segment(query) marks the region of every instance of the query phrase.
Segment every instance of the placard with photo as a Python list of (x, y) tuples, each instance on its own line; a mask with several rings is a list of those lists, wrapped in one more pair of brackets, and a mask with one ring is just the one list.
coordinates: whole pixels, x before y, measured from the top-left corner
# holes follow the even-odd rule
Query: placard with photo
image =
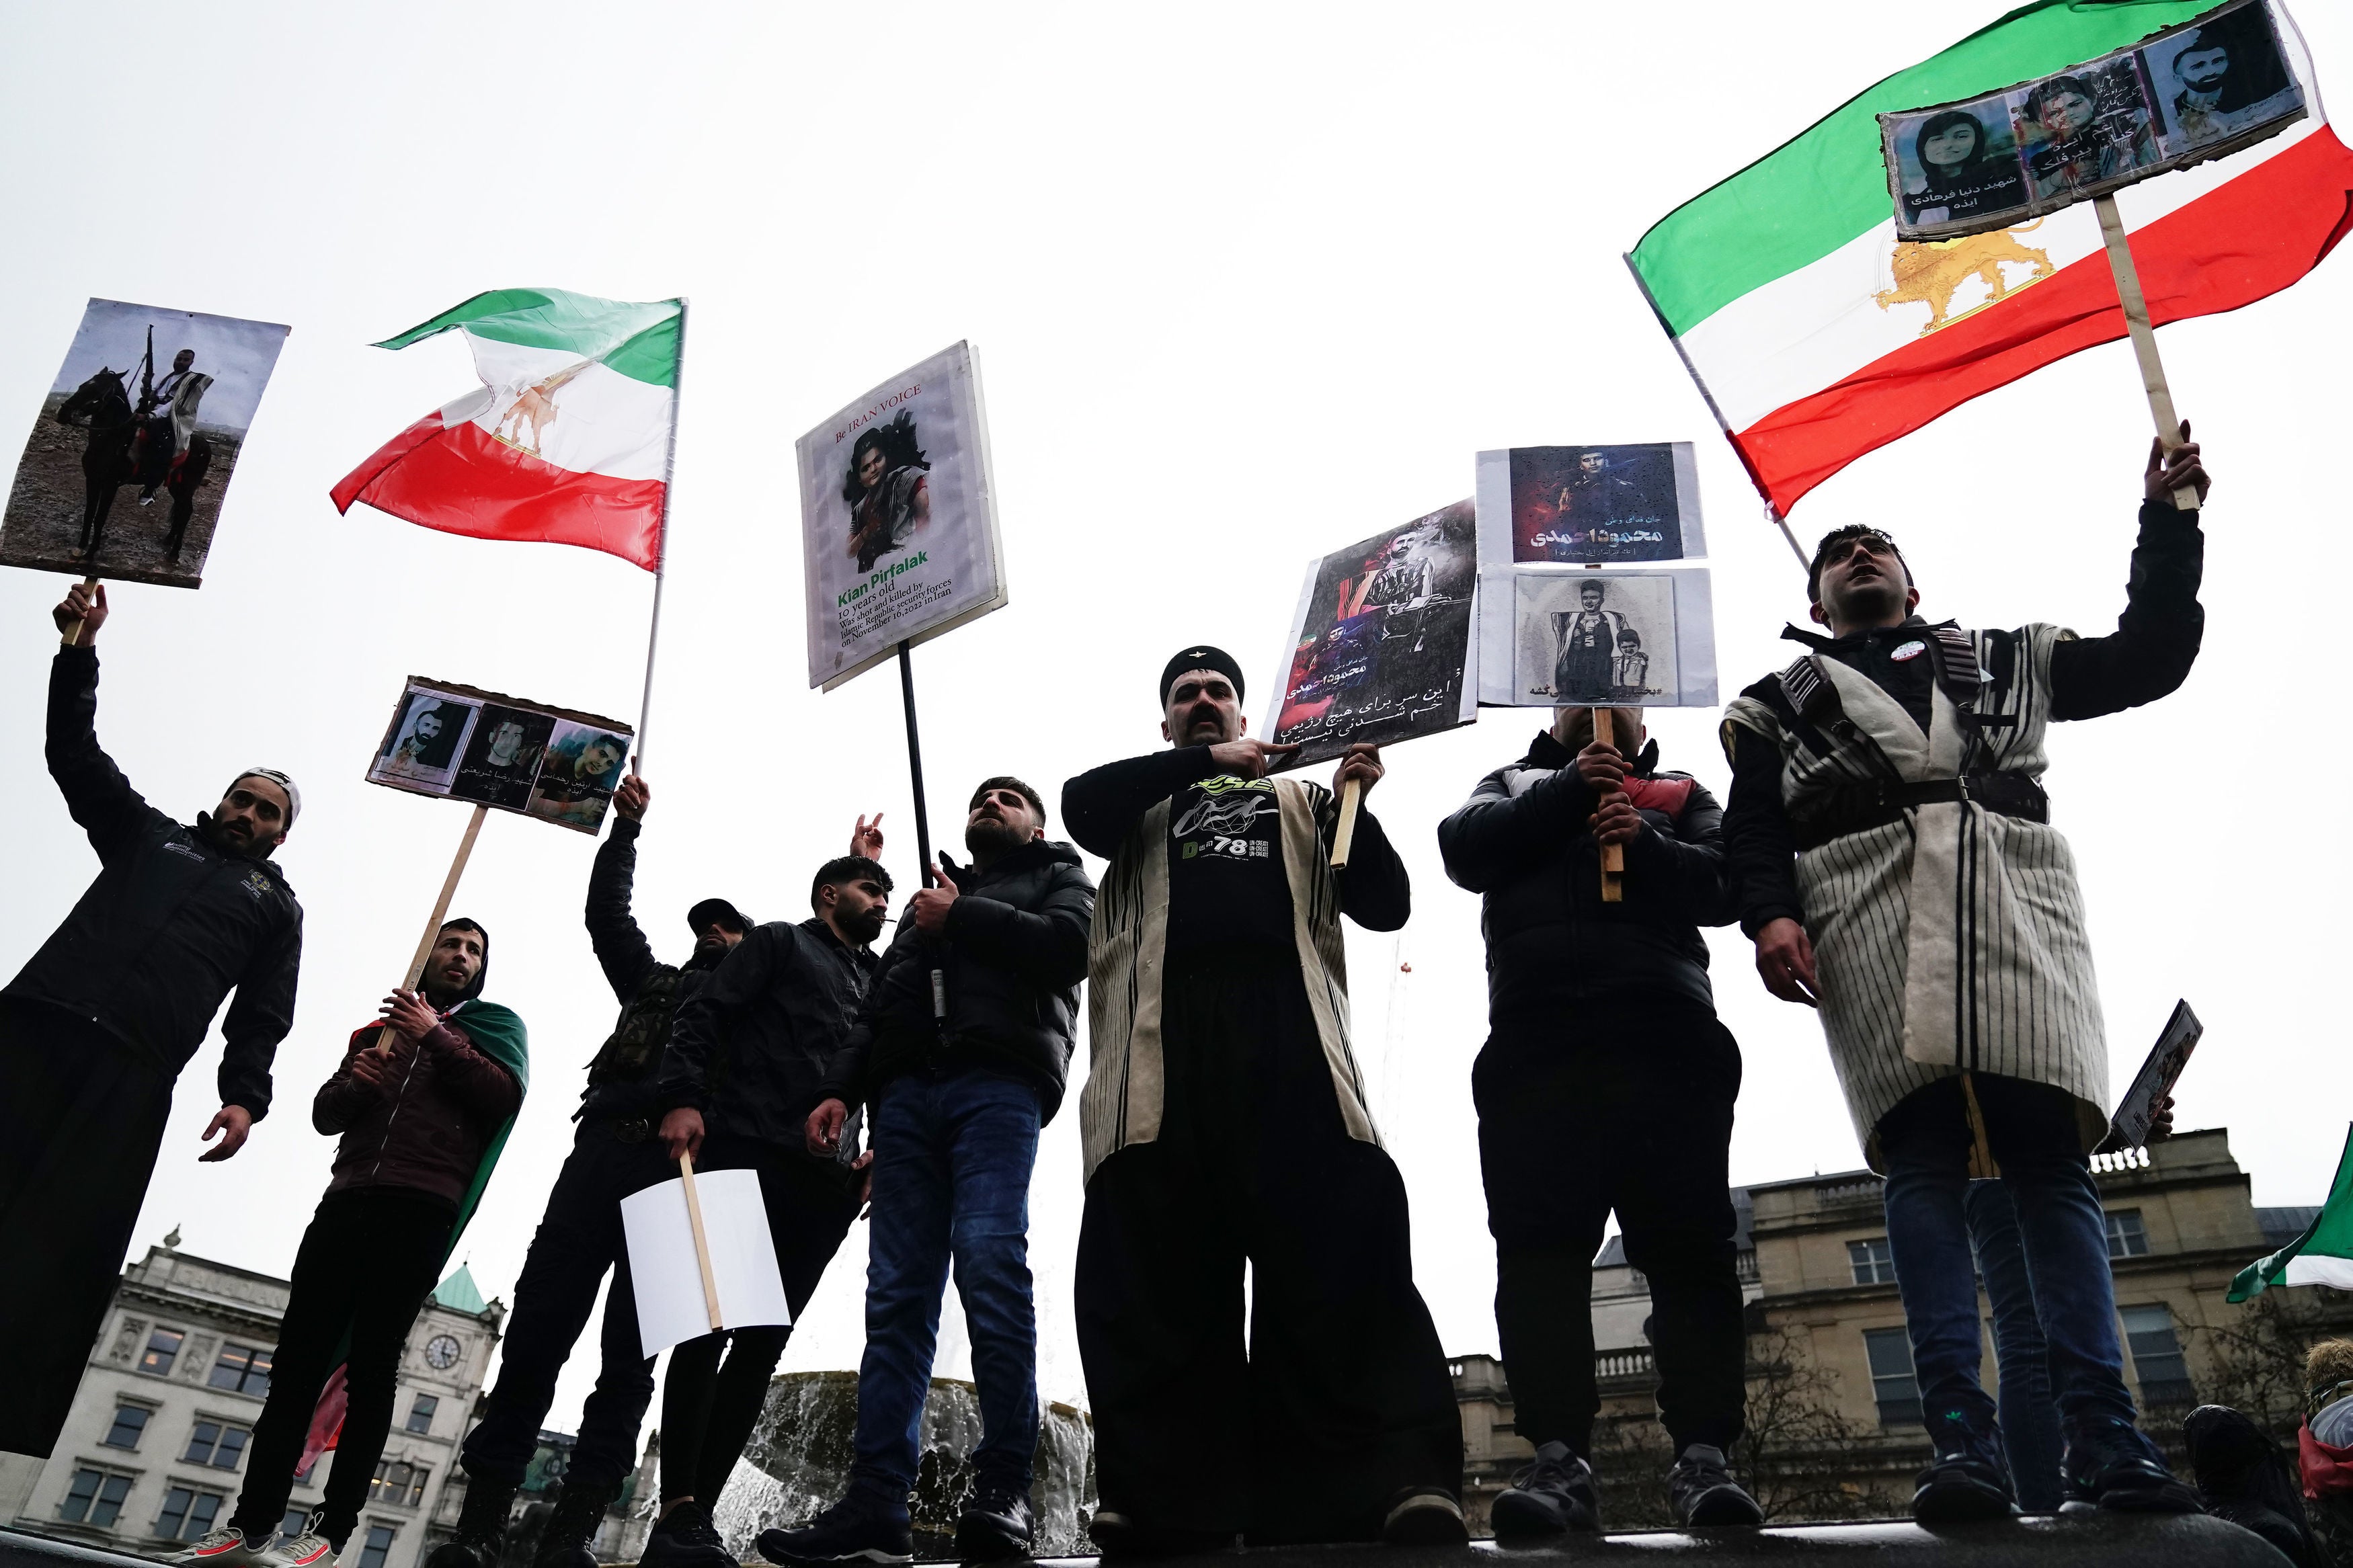
[(1691, 442), (1525, 447), (1480, 452), (1475, 462), (1481, 563), (1535, 563), (1585, 564), (1680, 560), (1705, 555), (1695, 458)]
[(417, 794), (456, 799), (529, 816), (593, 835), (599, 830), (614, 790), (627, 773), (631, 727), (593, 714), (558, 709), (458, 684), (412, 677), (406, 683), (365, 776), (371, 782)]
[(1480, 700), (1486, 705), (1539, 707), (1577, 704), (1622, 706), (1713, 706), (1717, 702), (1710, 573), (1704, 568), (1646, 572), (1603, 569), (1580, 571), (1489, 565), (1481, 568)]

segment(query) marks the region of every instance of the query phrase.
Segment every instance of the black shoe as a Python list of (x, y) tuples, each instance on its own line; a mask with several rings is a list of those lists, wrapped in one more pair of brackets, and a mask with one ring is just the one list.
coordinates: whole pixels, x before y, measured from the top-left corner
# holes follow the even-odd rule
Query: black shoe
[(2208, 1511), (2262, 1536), (2300, 1568), (2321, 1568), (2323, 1559), (2305, 1509), (2298, 1469), (2271, 1436), (2247, 1416), (2225, 1405), (2201, 1405), (2184, 1421), (2183, 1435), (2198, 1492)]
[(1724, 1450), (1709, 1445), (1691, 1444), (1684, 1448), (1669, 1471), (1668, 1487), (1672, 1510), (1678, 1523), (1686, 1528), (1725, 1526), (1753, 1527), (1763, 1524), (1763, 1508), (1730, 1476)]
[(1407, 1488), (1393, 1497), (1384, 1519), (1381, 1540), (1391, 1545), (1466, 1545), (1470, 1538), (1459, 1499), (1452, 1492), (1439, 1487)]
[(1032, 1553), (1034, 1540), (1034, 1519), (1029, 1490), (1006, 1482), (982, 1481), (959, 1516), (954, 1543), (959, 1560), (965, 1563), (1026, 1559)]
[(613, 1495), (607, 1489), (585, 1487), (566, 1480), (545, 1523), (533, 1560), (532, 1568), (598, 1568), (591, 1545)]
[(1922, 1524), (1948, 1524), (2009, 1517), (2018, 1512), (2001, 1443), (1990, 1419), (1973, 1419), (1961, 1411), (1930, 1413), (1925, 1421), (1935, 1449), (1930, 1465), (1920, 1476), (1912, 1504), (1913, 1519)]
[(2154, 1444), (2130, 1422), (2112, 1417), (2067, 1425), (2063, 1470), (2070, 1497), (2105, 1510), (2133, 1512), (2194, 1513), (2205, 1511), (2196, 1491), (2175, 1478)]
[(452, 1539), (437, 1547), (425, 1560), (424, 1568), (498, 1568), (504, 1551), (508, 1516), (517, 1487), (470, 1474), (458, 1523), (454, 1528)]
[(736, 1557), (727, 1550), (713, 1526), (707, 1508), (699, 1500), (680, 1502), (658, 1518), (648, 1538), (640, 1558), (641, 1568), (740, 1568)]
[(803, 1528), (790, 1531), (773, 1529), (762, 1531), (755, 1543), (760, 1556), (771, 1563), (798, 1568), (825, 1568), (828, 1565), (853, 1563), (903, 1564), (913, 1561), (912, 1534), (907, 1517), (854, 1490)]
[(1512, 1487), (1497, 1496), (1491, 1510), (1492, 1525), (1499, 1541), (1526, 1541), (1558, 1536), (1572, 1531), (1591, 1532), (1599, 1531), (1596, 1482), (1591, 1467), (1559, 1440), (1539, 1446), (1534, 1462), (1515, 1475)]

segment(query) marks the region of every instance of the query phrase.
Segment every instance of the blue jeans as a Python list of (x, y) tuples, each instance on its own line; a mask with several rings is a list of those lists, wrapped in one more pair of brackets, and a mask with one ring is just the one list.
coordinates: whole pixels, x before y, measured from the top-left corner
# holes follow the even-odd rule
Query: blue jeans
[(1029, 1489), (1039, 1426), (1032, 1279), (1027, 1258), (1028, 1196), (1041, 1124), (1038, 1094), (1026, 1083), (974, 1068), (896, 1077), (882, 1089), (871, 1132), (875, 1154), (866, 1318), (867, 1342), (860, 1368), (851, 1487), (902, 1516), (918, 1472), (920, 1435), (950, 1262), (965, 1310), (985, 1436), (971, 1458), (979, 1479)]
[[(1979, 1072), (1973, 1079), (1989, 1146), (2009, 1190), (2061, 1415), (2069, 1425), (2107, 1417), (2135, 1420), (2133, 1400), (2124, 1383), (2103, 1210), (2080, 1143), (2073, 1099), (2056, 1087)], [(1952, 1077), (1916, 1091), (1883, 1118), (1876, 1131), (1886, 1172), (1884, 1200), (1890, 1244), (1921, 1394), (1931, 1426), (1956, 1417), (1979, 1432), (1993, 1428), (1996, 1408), (1978, 1383), (1982, 1344), (1976, 1313), (1977, 1289), (1965, 1205), (1970, 1142), (1960, 1079)]]
[(2004, 1182), (1981, 1180), (1969, 1183), (1964, 1202), (1969, 1233), (1991, 1310), (1997, 1358), (1999, 1423), (2020, 1505), (2029, 1512), (2055, 1512), (2063, 1501), (2062, 1437), (2043, 1336), (2012, 1198)]

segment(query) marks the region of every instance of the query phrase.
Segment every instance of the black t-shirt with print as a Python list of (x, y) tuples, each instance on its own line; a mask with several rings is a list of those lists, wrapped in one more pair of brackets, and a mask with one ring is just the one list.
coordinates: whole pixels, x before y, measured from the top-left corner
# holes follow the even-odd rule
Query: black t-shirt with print
[(1292, 900), (1282, 857), (1279, 805), (1272, 780), (1250, 781), (1221, 773), (1176, 790), (1170, 797), (1168, 950), (1173, 952), (1212, 945), (1261, 944), (1290, 950), (1295, 946)]

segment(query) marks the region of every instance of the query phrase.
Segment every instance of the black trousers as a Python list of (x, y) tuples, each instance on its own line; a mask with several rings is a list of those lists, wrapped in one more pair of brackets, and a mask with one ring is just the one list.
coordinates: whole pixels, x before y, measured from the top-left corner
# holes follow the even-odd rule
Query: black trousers
[(392, 1423), (400, 1357), (417, 1314), (437, 1282), (456, 1216), (454, 1206), (438, 1197), (408, 1189), (368, 1188), (328, 1195), (322, 1201), (299, 1248), (271, 1369), (270, 1387), (249, 1447), (247, 1479), (232, 1519), (252, 1539), (268, 1537), (281, 1522), (315, 1408), (342, 1349), (346, 1373), (346, 1410), (324, 1489), (322, 1533), (340, 1547), (355, 1527)]
[(1742, 1068), (1736, 1043), (1709, 1010), (1688, 1006), (1583, 1010), (1546, 1029), (1498, 1030), (1482, 1051), (1473, 1071), (1483, 1182), (1498, 1257), (1497, 1323), (1519, 1433), (1536, 1446), (1556, 1439), (1587, 1455), (1599, 1407), (1589, 1303), (1591, 1268), (1611, 1211), (1619, 1217), (1629, 1262), (1647, 1277), (1653, 1310), (1648, 1331), (1660, 1377), (1660, 1416), (1678, 1449), (1696, 1442), (1726, 1448), (1744, 1429), (1745, 1336), (1726, 1155)]
[[(674, 1346), (663, 1384), (661, 1500), (691, 1497), (707, 1507), (716, 1503), (756, 1424), (791, 1328), (786, 1325), (720, 1331)], [(708, 1139), (697, 1170), (753, 1169), (759, 1173), (763, 1199), (788, 1308), (797, 1321), (858, 1214), (857, 1185), (836, 1163), (780, 1147), (719, 1135)]]
[[(1093, 1411), (1101, 1502), (1152, 1529), (1248, 1532), (1254, 1541), (1340, 1541), (1377, 1537), (1391, 1498), (1409, 1485), (1461, 1489), (1461, 1435), (1450, 1374), (1432, 1321), (1412, 1280), (1407, 1196), (1397, 1168), (1381, 1148), (1346, 1134), (1295, 957), (1273, 949), (1239, 948), (1171, 956), (1163, 995), (1165, 1104), (1158, 1139), (1113, 1152), (1089, 1182), (1074, 1280), (1078, 1335)], [(1243, 1272), (1250, 1267), (1250, 1321), (1244, 1343)]]
[(517, 1282), (497, 1382), (485, 1401), (485, 1414), (463, 1443), (462, 1462), (470, 1476), (519, 1487), (533, 1458), (561, 1372), (586, 1326), (607, 1270), (614, 1275), (600, 1331), (601, 1363), (596, 1385), (585, 1403), (578, 1439), (566, 1475), (575, 1484), (614, 1491), (636, 1464), (638, 1434), (655, 1389), (654, 1361), (642, 1353), (619, 1205), (623, 1198), (679, 1174), (658, 1138), (622, 1142), (608, 1121), (589, 1121), (578, 1126), (574, 1148), (558, 1174)]
[(57, 1442), (111, 1300), (164, 1131), (176, 1074), (93, 1025), (40, 1005), (0, 1000), (0, 1258), (6, 1258), (7, 1282), (0, 1290), (0, 1342), (19, 1351), (12, 1389), (0, 1405), (0, 1450), (47, 1458)]

